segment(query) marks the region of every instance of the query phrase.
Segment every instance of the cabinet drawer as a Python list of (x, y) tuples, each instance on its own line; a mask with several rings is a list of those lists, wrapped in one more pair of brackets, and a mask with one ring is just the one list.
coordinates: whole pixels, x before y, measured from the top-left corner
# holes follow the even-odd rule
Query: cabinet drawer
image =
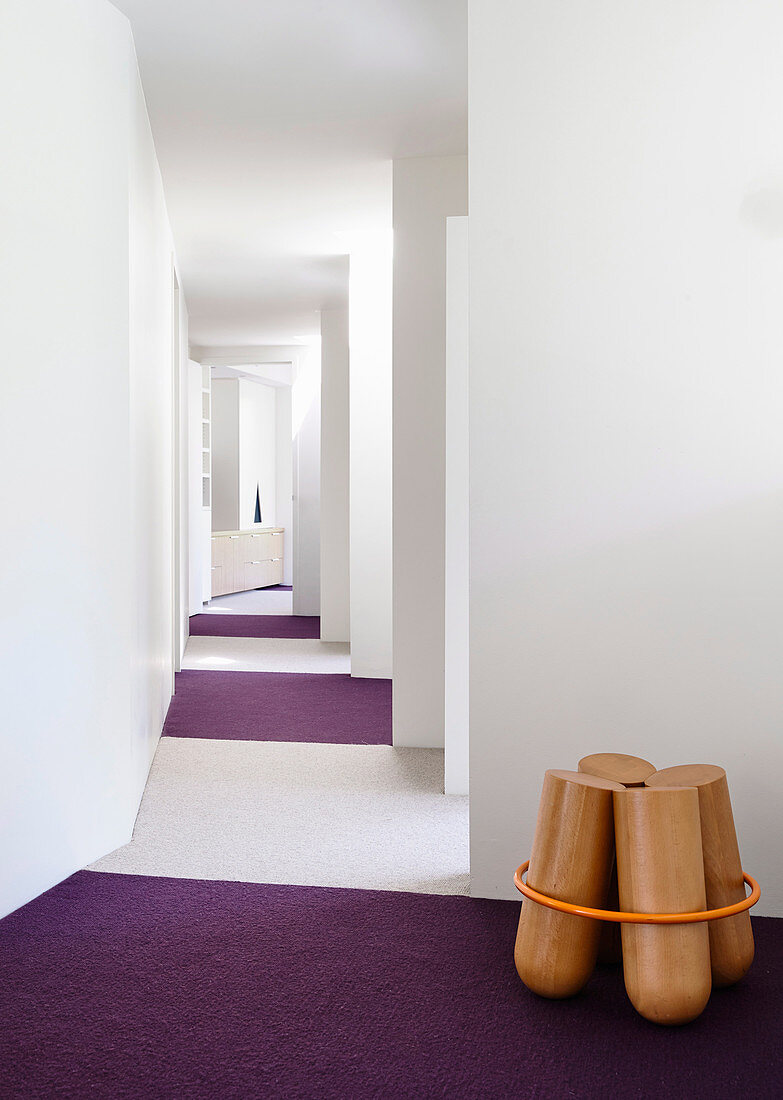
[(274, 558), (283, 556), (283, 533), (256, 533), (246, 536), (249, 540), (250, 556), (248, 560), (254, 561), (263, 560), (270, 560)]
[(226, 583), (224, 567), (220, 564), (211, 566), (211, 598), (225, 594), (228, 590), (225, 585)]
[(244, 586), (246, 590), (268, 586), (277, 583), (278, 563), (267, 561), (255, 561), (244, 564)]

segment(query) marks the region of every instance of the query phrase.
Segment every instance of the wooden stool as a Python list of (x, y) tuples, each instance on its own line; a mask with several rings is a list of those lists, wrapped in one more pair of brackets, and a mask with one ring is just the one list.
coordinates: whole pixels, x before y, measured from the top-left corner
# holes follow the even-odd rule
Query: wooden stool
[[(698, 792), (692, 787), (654, 787), (625, 788), (614, 793), (618, 878), (621, 910), (643, 913), (684, 913), (704, 910), (706, 898), (702, 858)], [(683, 1024), (696, 1018), (705, 1008), (711, 989), (709, 937), (705, 923), (693, 924), (622, 924), (622, 943), (625, 986), (632, 1004), (643, 1017), (660, 1024)]]
[[(643, 786), (647, 778), (655, 772), (655, 766), (642, 758), (625, 754), (611, 753), (595, 753), (579, 760), (578, 771), (594, 775), (620, 783), (625, 787)], [(621, 927), (618, 923), (603, 922), (598, 951), (598, 962), (604, 965), (618, 965), (622, 962)], [(607, 909), (619, 909), (619, 898), (616, 863), (613, 867), (609, 887)]]
[[(698, 792), (707, 908), (720, 908), (745, 899), (745, 888), (725, 769), (717, 766), (693, 764), (676, 766), (655, 773), (645, 780), (649, 787), (684, 785), (695, 787)], [(735, 916), (709, 922), (709, 935), (713, 985), (720, 987), (731, 985), (741, 979), (751, 965), (754, 955), (754, 942), (749, 911)]]
[[(534, 889), (561, 900), (597, 907), (605, 905), (614, 853), (613, 793), (625, 790), (620, 784), (583, 773), (564, 770), (550, 770), (545, 774), (527, 881)], [(582, 989), (594, 969), (601, 927), (600, 922), (554, 911), (526, 900), (522, 905), (515, 947), (515, 962), (518, 974), (527, 987), (539, 995), (551, 998), (563, 998), (573, 995)]]

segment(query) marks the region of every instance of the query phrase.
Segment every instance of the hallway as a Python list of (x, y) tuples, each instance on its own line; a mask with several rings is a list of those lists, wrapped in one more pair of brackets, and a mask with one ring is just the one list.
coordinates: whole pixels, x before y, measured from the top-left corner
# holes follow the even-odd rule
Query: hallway
[[(768, 2), (464, 0), (5, 0), (0, 3), (2, 414), (4, 596), (0, 768), (0, 1100), (727, 1100), (783, 1097), (783, 878), (781, 860), (783, 558), (783, 5)], [(596, 777), (553, 777), (597, 754), (638, 754), (655, 769), (702, 763), (585, 806)], [(614, 835), (623, 966), (594, 959), (605, 892)], [(740, 874), (762, 888), (753, 915), (736, 921), (702, 911), (741, 893)], [(670, 995), (699, 1006), (715, 984), (701, 1015), (679, 1027), (658, 1026)], [(752, 921), (754, 965), (728, 988), (723, 946), (747, 964)], [(668, 794), (657, 780), (694, 781), (714, 774), (712, 785)], [(586, 984), (550, 1001), (571, 968)]]

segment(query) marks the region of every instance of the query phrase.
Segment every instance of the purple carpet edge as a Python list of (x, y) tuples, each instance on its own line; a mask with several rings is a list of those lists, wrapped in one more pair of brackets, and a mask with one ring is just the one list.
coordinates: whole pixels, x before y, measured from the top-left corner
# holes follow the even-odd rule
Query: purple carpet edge
[(189, 632), (191, 636), (271, 638), (320, 639), (320, 616), (314, 616), (227, 614), (219, 613), (202, 613), (191, 616), (189, 620)]
[(184, 670), (176, 674), (175, 690), (164, 725), (163, 736), (171, 737), (351, 745), (392, 745), (392, 686), (390, 680), (351, 677), (346, 674), (282, 673), (236, 671)]

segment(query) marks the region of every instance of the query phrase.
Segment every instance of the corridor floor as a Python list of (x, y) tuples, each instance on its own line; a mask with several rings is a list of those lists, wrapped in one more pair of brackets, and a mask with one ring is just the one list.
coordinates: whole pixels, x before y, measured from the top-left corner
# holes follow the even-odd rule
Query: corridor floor
[(704, 1014), (687, 1028), (666, 1029), (647, 1024), (629, 1004), (618, 969), (599, 968), (580, 997), (554, 1002), (535, 997), (518, 981), (512, 960), (519, 903), (468, 898), (467, 801), (442, 795), (442, 754), (431, 750), (400, 750), (390, 747), (390, 686), (331, 673), (289, 670), (281, 672), (191, 670), (181, 673), (131, 842), (0, 921), (0, 1096), (5, 1100), (116, 1100), (393, 1100), (448, 1097), (457, 1100), (593, 1100), (597, 1097), (730, 1100), (744, 1091), (765, 1100), (780, 1096), (783, 1066), (780, 922), (756, 917), (757, 962), (739, 986), (715, 992)]
[(245, 616), (227, 619), (252, 634), (270, 632), (274, 637), (190, 636), (164, 732), (152, 767), (131, 842), (93, 864), (92, 871), (251, 882), (412, 891), (433, 894), (467, 894), (469, 888), (468, 799), (443, 795), (443, 752), (438, 750), (396, 749), (391, 746), (391, 682), (351, 679), (348, 645), (318, 641), (316, 620), (308, 620), (317, 637), (302, 637), (302, 624), (292, 617)]

